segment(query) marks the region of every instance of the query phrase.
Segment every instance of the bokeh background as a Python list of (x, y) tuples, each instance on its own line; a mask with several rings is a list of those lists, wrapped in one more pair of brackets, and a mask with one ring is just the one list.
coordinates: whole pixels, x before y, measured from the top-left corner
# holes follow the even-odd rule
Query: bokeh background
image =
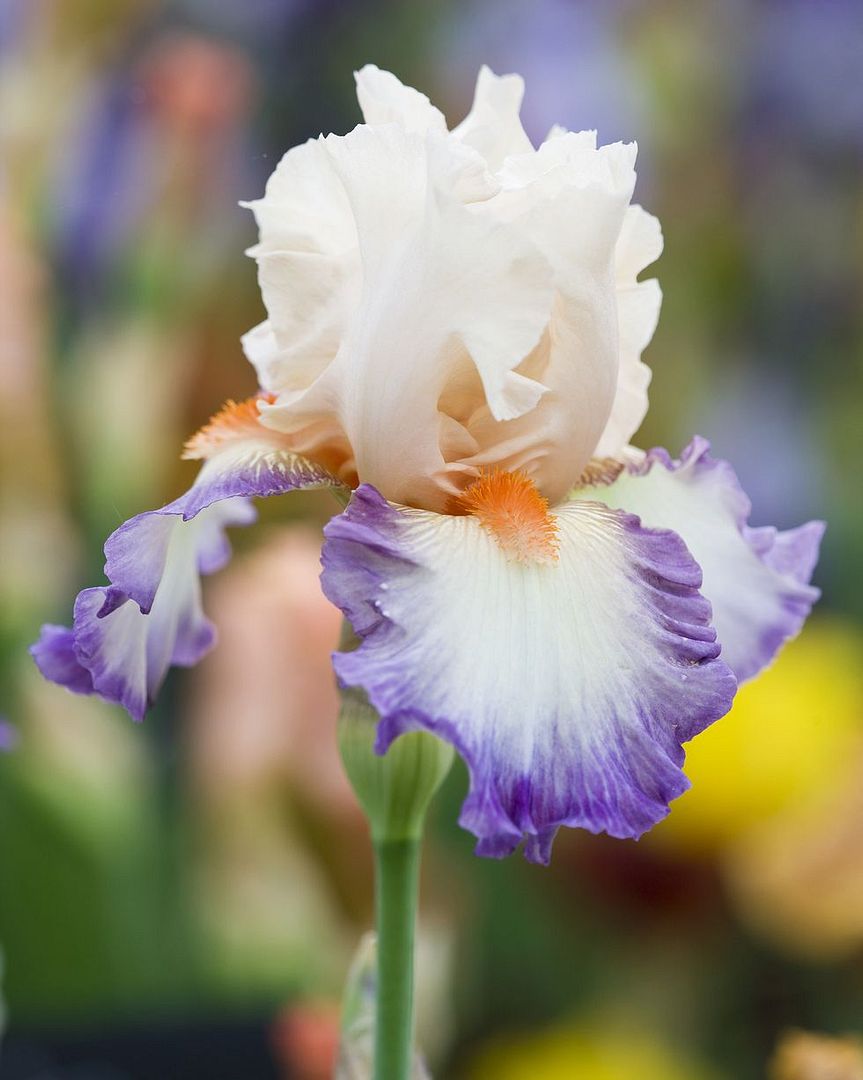
[[(190, 480), (178, 446), (226, 398), (255, 390), (237, 339), (263, 316), (252, 263), (241, 254), (255, 239), (251, 215), (236, 202), (259, 195), (281, 152), (311, 135), (349, 130), (358, 120), (350, 71), (371, 60), (428, 93), (454, 123), (467, 111), (479, 63), (526, 76), (525, 128), (538, 141), (554, 122), (640, 143), (637, 199), (662, 219), (667, 247), (655, 270), (666, 296), (659, 330), (646, 358), (654, 370), (651, 413), (637, 441), (678, 451), (696, 430), (734, 461), (754, 504), (753, 522), (790, 526), (815, 516), (830, 522), (816, 579), (825, 595), (808, 628), (761, 680), (743, 690), (732, 714), (695, 742), (688, 767), (696, 786), (640, 844), (562, 833), (551, 869), (478, 860), (454, 822), (466, 777), (456, 769), (436, 807), (424, 870), (420, 968), (421, 1036), (436, 1077), (472, 1080), (756, 1080), (812, 1080), (820, 1057), (861, 1076), (853, 1037), (863, 1023), (863, 523), (863, 6), (855, 0), (411, 0), (0, 0), (0, 744), (0, 940), (6, 1020), (0, 1051), (3, 1078), (327, 1078), (330, 1074), (340, 991), (353, 952), (371, 917), (371, 873), (365, 830), (333, 750), (336, 699), (327, 662), (340, 620), (317, 592), (319, 529), (334, 508), (318, 494), (271, 501), (254, 536), (236, 535), (237, 559), (206, 588), (207, 607), (222, 629), (218, 648), (195, 673), (174, 673), (158, 706), (140, 727), (118, 710), (40, 682), (25, 650), (43, 620), (65, 621), (76, 589), (101, 580), (101, 541), (124, 518), (174, 497)], [(840, 1044), (787, 1034), (795, 1029), (853, 1039)]]

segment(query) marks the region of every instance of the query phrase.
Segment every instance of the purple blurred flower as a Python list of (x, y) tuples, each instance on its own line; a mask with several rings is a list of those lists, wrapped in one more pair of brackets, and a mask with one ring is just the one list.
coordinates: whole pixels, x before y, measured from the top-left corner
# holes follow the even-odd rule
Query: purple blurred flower
[(861, 101), (861, 65), (863, 61), (863, 5), (857, 0), (770, 0), (752, 9), (752, 103), (762, 119), (779, 130), (804, 130), (821, 139), (855, 144), (863, 150), (863, 105)]
[(0, 716), (0, 752), (6, 752), (12, 750), (18, 745), (19, 739), (18, 729), (9, 723), (4, 717)]
[(457, 8), (456, 20), (442, 45), (447, 80), (452, 73), (466, 85), (481, 61), (499, 72), (522, 72), (528, 89), (522, 112), (523, 126), (536, 145), (544, 139), (553, 123), (573, 130), (596, 129), (603, 143), (638, 137), (646, 128), (645, 91), (638, 73), (621, 42), (620, 20), (639, 0), (606, 0), (602, 4), (581, 0), (541, 0), (527, 5), (519, 0), (485, 0), (468, 8)]

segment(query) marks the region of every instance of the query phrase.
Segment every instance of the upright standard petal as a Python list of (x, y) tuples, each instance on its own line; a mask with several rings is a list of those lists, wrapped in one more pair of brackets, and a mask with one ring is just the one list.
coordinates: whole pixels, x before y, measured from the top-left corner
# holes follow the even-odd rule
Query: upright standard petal
[(398, 123), (406, 130), (421, 134), (431, 129), (445, 135), (447, 127), (443, 114), (431, 103), (426, 95), (402, 83), (395, 75), (372, 64), (368, 64), (355, 73), (357, 96), (364, 120), (368, 125), (391, 123)]
[(652, 339), (658, 322), (662, 298), (661, 290), (656, 279), (638, 281), (638, 275), (661, 256), (663, 245), (661, 228), (657, 219), (636, 205), (627, 208), (615, 251), (615, 265), (619, 358), (617, 385), (611, 412), (595, 451), (595, 457), (617, 457), (630, 442), (646, 415), (651, 371), (641, 360), (642, 353)]
[(703, 594), (710, 600), (723, 657), (741, 682), (754, 676), (771, 661), (783, 643), (798, 633), (820, 593), (810, 583), (825, 525), (816, 521), (784, 533), (771, 528), (752, 529), (747, 526), (751, 505), (728, 461), (712, 459), (707, 441), (696, 436), (677, 461), (662, 449), (651, 450), (640, 464), (629, 466), (609, 485), (581, 489), (573, 494), (577, 499), (594, 500), (638, 515), (647, 527), (670, 528), (680, 534), (704, 572)]
[(283, 394), (263, 412), (264, 423), (293, 434), (336, 415), (353, 451), (359, 476), (380, 486), (390, 498), (443, 509), (458, 487), (452, 480), (466, 470), (445, 460), (442, 451), (446, 423), (439, 404), (446, 390), (471, 365), (493, 416), (504, 421), (533, 409), (545, 388), (515, 369), (537, 344), (549, 317), (553, 294), (550, 267), (530, 239), (517, 229), (508, 229), (489, 216), (473, 213), (452, 196), (453, 173), (472, 166), (445, 141), (430, 135), (424, 139), (389, 125), (359, 128), (344, 138), (328, 138), (327, 144), (350, 200), (357, 226), (363, 271), (363, 300), (333, 362), (303, 394)]
[(456, 517), (393, 506), (368, 484), (357, 489), (347, 510), (325, 527), (323, 590), (344, 612), (363, 641), (355, 652), (335, 654), (336, 671), (343, 684), (362, 687), (381, 716), (377, 746), (379, 753), (406, 730), (426, 729), (453, 743), (468, 764), (472, 785), (460, 821), (479, 838), (478, 853), (505, 856), (525, 837), (527, 858), (547, 862), (556, 828), (565, 824), (635, 838), (667, 814), (669, 801), (686, 789), (681, 744), (728, 710), (737, 684), (718, 654), (708, 603), (698, 594), (701, 572), (676, 534), (643, 528), (636, 518), (596, 503), (571, 503), (548, 515), (525, 477), (476, 494), (469, 515)]
[(255, 399), (239, 404), (231, 403), (187, 444), (187, 457), (207, 458), (194, 484), (184, 495), (164, 507), (135, 516), (117, 529), (105, 543), (107, 587), (86, 588), (76, 600), (72, 629), (47, 625), (31, 652), (43, 675), (77, 693), (94, 693), (122, 705), (139, 721), (155, 698), (171, 665), (193, 666), (214, 643), (216, 631), (202, 610), (200, 576), (218, 571), (231, 553), (225, 534), (226, 526), (251, 524), (256, 515), (248, 496), (267, 496), (302, 487), (331, 486), (338, 483), (329, 473), (294, 454), (285, 439), (259, 425)]
[(615, 249), (635, 182), (635, 145), (617, 144), (596, 149), (589, 133), (565, 136), (543, 146), (537, 154), (510, 160), (502, 193), (481, 207), (481, 212), (501, 215), (512, 226), (525, 230), (552, 267), (555, 297), (549, 321), (539, 345), (517, 370), (547, 388), (535, 408), (503, 424), (488, 408), (478, 408), (465, 423), (480, 448), (465, 464), (527, 471), (551, 502), (561, 501), (594, 454), (619, 394), (620, 328), (618, 301), (620, 291), (615, 278)]
[(655, 257), (658, 228), (653, 218), (629, 207), (635, 180), (633, 143), (597, 147), (595, 132), (561, 133), (534, 151), (518, 120), (523, 87), (521, 78), (480, 71), (474, 105), (468, 118), (449, 134), (439, 110), (391, 74), (369, 65), (356, 74), (358, 94), (366, 122), (347, 135), (315, 140), (287, 153), (254, 209), (260, 227), (261, 241), (253, 250), (269, 319), (244, 338), (244, 347), (275, 402), (265, 408), (265, 423), (294, 438), (298, 450), (321, 461), (352, 485), (362, 478), (396, 501), (441, 512), (484, 468), (525, 469), (552, 501), (560, 501), (600, 446), (622, 447), (643, 416), (649, 372), (639, 360), (659, 313), (656, 283), (637, 283), (636, 274)]
[(473, 103), (469, 114), (453, 131), (454, 136), (480, 153), (492, 171), (497, 170), (508, 156), (532, 152), (533, 147), (520, 122), (520, 111), (524, 93), (524, 82), (520, 75), (512, 74), (498, 76), (484, 64), (478, 75)]

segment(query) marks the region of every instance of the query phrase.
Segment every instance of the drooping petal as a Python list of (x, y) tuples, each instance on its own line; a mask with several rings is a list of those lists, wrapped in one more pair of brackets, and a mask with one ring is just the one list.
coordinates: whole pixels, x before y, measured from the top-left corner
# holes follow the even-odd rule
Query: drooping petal
[(215, 641), (215, 630), (202, 610), (200, 576), (220, 570), (231, 554), (225, 531), (228, 526), (251, 524), (256, 515), (248, 496), (268, 496), (299, 488), (333, 486), (338, 482), (326, 470), (299, 457), (285, 439), (258, 423), (256, 401), (230, 404), (187, 444), (186, 456), (207, 459), (191, 489), (161, 509), (140, 514), (121, 525), (105, 542), (107, 587), (85, 589), (76, 600), (72, 629), (47, 625), (31, 651), (44, 676), (77, 693), (95, 693), (124, 706), (135, 719), (141, 719), (155, 697), (171, 665), (189, 666), (196, 663)]
[(583, 489), (573, 494), (580, 499), (595, 500), (638, 515), (647, 527), (670, 528), (679, 533), (704, 572), (703, 592), (713, 606), (714, 620), (723, 657), (742, 683), (768, 664), (785, 641), (798, 633), (820, 591), (809, 584), (825, 525), (817, 520), (783, 534), (771, 528), (752, 529), (747, 526), (751, 505), (728, 461), (712, 459), (706, 440), (696, 437), (675, 461), (662, 449), (651, 450), (640, 464), (630, 466), (610, 485)]
[(42, 625), (39, 639), (31, 646), (29, 651), (41, 673), (45, 678), (79, 694), (88, 694), (93, 692), (93, 681), (90, 672), (82, 666), (75, 652), (75, 642), (73, 630), (67, 627), (51, 624)]
[(681, 744), (728, 710), (737, 684), (718, 654), (708, 603), (699, 595), (700, 571), (677, 535), (643, 528), (636, 518), (595, 503), (569, 503), (550, 515), (558, 537), (557, 559), (524, 557), (528, 547), (502, 543), (492, 517), (448, 516), (394, 506), (365, 484), (356, 491), (347, 510), (325, 528), (323, 587), (363, 640), (357, 651), (335, 655), (336, 672), (344, 684), (362, 687), (381, 716), (378, 751), (406, 730), (427, 729), (452, 742), (468, 764), (472, 783), (460, 822), (478, 836), (480, 854), (506, 855), (526, 836), (528, 858), (547, 862), (555, 829), (564, 824), (635, 838), (667, 814), (669, 801), (686, 789)]
[(171, 665), (193, 666), (215, 642), (215, 630), (202, 610), (200, 574), (217, 569), (228, 550), (224, 532), (225, 526), (249, 524), (256, 515), (247, 500), (235, 499), (209, 506), (188, 523), (177, 513), (154, 511), (129, 521), (105, 544), (109, 557), (111, 586), (85, 589), (76, 598), (72, 629), (47, 625), (31, 652), (43, 676), (77, 693), (93, 693), (123, 706), (135, 720), (141, 720), (154, 701)]
[(303, 455), (301, 443), (263, 425), (259, 410), (272, 398), (254, 398), (238, 403), (231, 401), (203, 428), (186, 443), (183, 458), (205, 462), (192, 488), (164, 512), (181, 513), (186, 521), (213, 502), (239, 496), (267, 497), (298, 489), (339, 486), (335, 473), (344, 461), (349, 450), (335, 441), (328, 447), (321, 443), (322, 455), (314, 463)]

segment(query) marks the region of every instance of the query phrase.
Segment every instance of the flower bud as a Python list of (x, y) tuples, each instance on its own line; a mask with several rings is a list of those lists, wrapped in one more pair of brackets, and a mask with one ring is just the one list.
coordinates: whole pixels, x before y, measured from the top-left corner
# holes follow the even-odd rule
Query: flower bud
[(410, 732), (397, 738), (384, 755), (376, 754), (374, 747), (378, 716), (361, 692), (346, 689), (342, 694), (342, 705), (339, 722), (339, 746), (346, 772), (369, 821), (374, 842), (420, 838), (428, 805), (449, 771), (454, 757), (453, 748), (427, 732)]

